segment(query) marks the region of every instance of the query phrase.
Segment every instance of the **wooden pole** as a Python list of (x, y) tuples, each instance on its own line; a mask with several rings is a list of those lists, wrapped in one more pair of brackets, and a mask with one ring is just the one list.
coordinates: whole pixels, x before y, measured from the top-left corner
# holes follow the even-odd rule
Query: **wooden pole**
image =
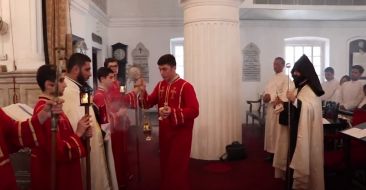
[[(286, 184), (285, 189), (287, 190), (291, 190), (292, 188), (292, 178), (293, 172), (291, 168), (290, 169), (291, 157), (292, 157), (291, 154), (291, 103), (289, 99), (288, 102), (288, 127), (289, 131), (288, 135), (288, 149), (287, 154), (286, 171)], [(288, 72), (288, 92), (290, 89), (290, 72)], [(291, 66), (289, 62), (288, 64), (287, 62), (286, 67), (289, 70)]]
[[(86, 152), (86, 182), (87, 190), (91, 190), (91, 170), (90, 165), (91, 167), (90, 154), (91, 148), (90, 143), (90, 139), (88, 136), (85, 140)], [(89, 109), (90, 105), (86, 105), (85, 108), (85, 115), (89, 115)], [(89, 94), (88, 95), (89, 97)]]

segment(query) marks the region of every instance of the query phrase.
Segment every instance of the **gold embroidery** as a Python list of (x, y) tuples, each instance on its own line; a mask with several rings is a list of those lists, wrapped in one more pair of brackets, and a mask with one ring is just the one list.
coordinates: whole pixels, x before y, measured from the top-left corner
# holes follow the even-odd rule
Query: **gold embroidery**
[(0, 162), (0, 166), (6, 165), (5, 164), (10, 162), (10, 159), (5, 159), (7, 160), (2, 160), (4, 161)]
[(186, 81), (184, 84), (183, 82), (182, 88), (181, 86), (179, 97), (179, 101), (178, 108), (181, 108), (181, 105), (182, 93), (183, 90), (185, 85), (188, 83)]
[(170, 93), (171, 94), (171, 98), (169, 98), (173, 100), (176, 93), (177, 93), (176, 88), (177, 87), (173, 87), (173, 88)]
[(77, 146), (80, 157), (81, 157), (81, 150), (77, 140), (73, 137), (71, 135), (71, 138), (75, 143)]
[(29, 127), (32, 133), (32, 135), (34, 142), (36, 146), (39, 146), (37, 137), (35, 133), (34, 128), (32, 124), (30, 119), (28, 120), (29, 124)]
[(182, 120), (182, 123), (184, 123), (184, 118), (183, 111), (180, 107), (180, 112)]
[(21, 123), (22, 122), (18, 122), (18, 132), (19, 144), (22, 146), (24, 146), (22, 138)]
[(174, 108), (173, 113), (174, 111), (174, 116), (176, 125), (178, 125), (177, 115), (176, 114), (176, 110)]
[(69, 158), (71, 161), (72, 157), (71, 147), (70, 144), (68, 142), (64, 141), (69, 149)]

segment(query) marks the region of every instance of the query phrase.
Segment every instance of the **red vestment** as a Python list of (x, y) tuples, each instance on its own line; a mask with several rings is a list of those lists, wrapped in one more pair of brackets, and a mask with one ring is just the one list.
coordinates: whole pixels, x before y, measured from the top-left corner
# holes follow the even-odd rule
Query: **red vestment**
[(158, 83), (151, 94), (147, 95), (146, 91), (143, 97), (142, 106), (145, 108), (149, 108), (157, 104), (159, 108), (164, 106), (165, 102), (172, 110), (172, 111), (169, 117), (161, 120), (159, 120), (159, 138), (160, 154), (161, 176), (161, 190), (185, 190), (189, 189), (188, 172), (191, 147), (192, 135), (194, 120), (199, 114), (199, 106), (193, 86), (186, 81), (178, 77), (177, 79), (170, 83), (163, 81)]
[(134, 107), (136, 104), (136, 96), (134, 92), (131, 92), (123, 95), (119, 90), (119, 84), (117, 80), (108, 91), (102, 88), (98, 88), (95, 93), (93, 101), (97, 106), (99, 111), (99, 121), (103, 123), (100, 124), (111, 123), (111, 133), (112, 149), (115, 167), (116, 175), (119, 187), (127, 186), (129, 172), (128, 151), (128, 132), (127, 130), (130, 125), (129, 117), (126, 114), (122, 115), (115, 114), (122, 108), (129, 107)]
[(18, 189), (17, 187), (13, 169), (10, 162), (9, 154), (15, 152), (24, 147), (29, 147), (38, 146), (43, 137), (40, 131), (40, 124), (37, 115), (33, 116), (32, 118), (22, 122), (18, 122), (12, 119), (8, 115), (7, 116), (1, 108), (0, 110), (0, 190), (14, 190)]
[[(75, 134), (71, 125), (66, 115), (63, 113), (59, 115), (59, 119), (57, 127), (56, 142), (56, 189), (63, 190), (83, 190), (81, 170), (80, 162), (80, 158), (86, 155), (85, 149), (79, 137)], [(46, 190), (50, 189), (51, 171), (50, 173), (51, 161), (51, 117), (43, 123), (42, 132), (45, 138), (45, 142), (38, 147), (32, 149), (31, 162), (31, 189), (36, 190)], [(34, 111), (34, 115), (38, 114), (39, 111), (42, 110), (48, 98), (40, 96), (39, 100), (35, 106)]]

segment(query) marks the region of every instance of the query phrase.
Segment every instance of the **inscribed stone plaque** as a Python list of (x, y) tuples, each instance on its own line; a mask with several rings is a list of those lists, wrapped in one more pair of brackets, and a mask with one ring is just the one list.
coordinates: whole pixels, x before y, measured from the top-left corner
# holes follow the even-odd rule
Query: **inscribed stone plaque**
[(259, 57), (260, 51), (258, 47), (253, 43), (249, 43), (243, 50), (243, 66), (242, 77), (242, 81), (260, 81), (260, 66)]
[(148, 64), (149, 50), (145, 48), (145, 47), (141, 42), (137, 44), (136, 48), (132, 50), (133, 67), (134, 66), (136, 66), (141, 69), (141, 73), (143, 77), (146, 82), (149, 82), (149, 69)]

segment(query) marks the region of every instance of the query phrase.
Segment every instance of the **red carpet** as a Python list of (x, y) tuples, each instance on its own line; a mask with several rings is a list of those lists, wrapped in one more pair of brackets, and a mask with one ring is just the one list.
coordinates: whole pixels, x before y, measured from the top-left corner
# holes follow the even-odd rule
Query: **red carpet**
[[(264, 161), (266, 154), (263, 150), (263, 131), (258, 127), (243, 127), (243, 143), (247, 150), (248, 158), (244, 160), (230, 162), (210, 161), (191, 159), (190, 164), (190, 177), (192, 190), (278, 190), (283, 189), (284, 183), (282, 180), (274, 179), (274, 171), (270, 162)], [(139, 128), (139, 147), (140, 169), (140, 176), (137, 167), (138, 162), (136, 148), (136, 137), (135, 128), (131, 126), (130, 135), (130, 162), (132, 171), (135, 175), (134, 179), (129, 185), (128, 190), (158, 190), (160, 177), (159, 164), (159, 153), (157, 137), (157, 132), (158, 128), (154, 126), (154, 139), (149, 142), (142, 141), (143, 134)]]

